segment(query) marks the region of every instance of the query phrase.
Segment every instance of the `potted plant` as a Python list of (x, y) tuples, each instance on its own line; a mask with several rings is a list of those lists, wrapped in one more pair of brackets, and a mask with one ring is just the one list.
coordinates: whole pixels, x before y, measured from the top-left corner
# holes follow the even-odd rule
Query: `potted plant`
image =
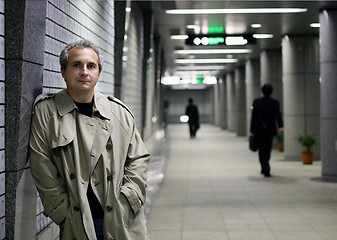
[(309, 134), (305, 133), (304, 135), (298, 135), (297, 140), (298, 138), (299, 144), (300, 142), (302, 146), (305, 147), (305, 151), (303, 152), (302, 153), (302, 163), (305, 164), (312, 164), (313, 162), (314, 154), (312, 151), (313, 146), (316, 144), (316, 140), (314, 135)]
[(277, 133), (276, 138), (278, 142), (278, 150), (281, 152), (285, 151), (284, 150), (284, 132), (282, 127), (281, 129), (279, 129)]

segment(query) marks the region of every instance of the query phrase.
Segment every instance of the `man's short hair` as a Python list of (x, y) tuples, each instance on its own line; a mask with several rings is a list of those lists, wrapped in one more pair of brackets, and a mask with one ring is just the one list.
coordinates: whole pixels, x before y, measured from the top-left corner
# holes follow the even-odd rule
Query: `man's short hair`
[(270, 96), (272, 94), (273, 90), (273, 88), (271, 84), (267, 83), (265, 84), (261, 87), (262, 94), (266, 96)]
[(94, 50), (98, 57), (99, 61), (99, 71), (101, 72), (103, 68), (103, 57), (100, 51), (94, 44), (89, 41), (84, 39), (85, 40), (82, 40), (68, 44), (62, 51), (59, 58), (60, 64), (62, 69), (66, 70), (68, 63), (68, 53), (71, 49), (76, 48), (90, 48), (93, 50)]

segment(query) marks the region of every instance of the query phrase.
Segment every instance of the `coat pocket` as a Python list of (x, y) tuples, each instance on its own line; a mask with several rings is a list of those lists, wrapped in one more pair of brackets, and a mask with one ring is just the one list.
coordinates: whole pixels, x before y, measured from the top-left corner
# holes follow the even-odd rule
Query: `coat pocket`
[(121, 214), (122, 220), (127, 226), (131, 226), (133, 224), (135, 216), (134, 215), (130, 204), (126, 196), (121, 192), (119, 195), (119, 201), (121, 210)]

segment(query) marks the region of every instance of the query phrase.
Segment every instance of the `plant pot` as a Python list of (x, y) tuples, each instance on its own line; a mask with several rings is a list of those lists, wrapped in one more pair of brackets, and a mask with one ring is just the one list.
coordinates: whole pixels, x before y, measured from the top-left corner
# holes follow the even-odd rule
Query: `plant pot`
[(278, 151), (283, 152), (284, 150), (284, 144), (282, 143), (278, 143)]
[(302, 163), (305, 164), (312, 164), (313, 162), (314, 157), (314, 153), (312, 152), (302, 152)]

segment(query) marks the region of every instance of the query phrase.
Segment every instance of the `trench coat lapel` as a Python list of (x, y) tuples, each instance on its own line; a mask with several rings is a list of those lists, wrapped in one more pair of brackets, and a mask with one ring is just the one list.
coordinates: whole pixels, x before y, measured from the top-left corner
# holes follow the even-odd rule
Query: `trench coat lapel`
[[(91, 162), (90, 160), (91, 168), (91, 174), (96, 165), (98, 160), (105, 148), (107, 148), (107, 144), (109, 139), (112, 135), (113, 127), (110, 123), (109, 112), (107, 108), (109, 105), (107, 98), (103, 95), (97, 92), (95, 92), (94, 98), (95, 108), (100, 116), (102, 118), (96, 117), (97, 122), (96, 131), (94, 138), (93, 143), (90, 154)], [(112, 146), (108, 146), (108, 148), (110, 147)]]

